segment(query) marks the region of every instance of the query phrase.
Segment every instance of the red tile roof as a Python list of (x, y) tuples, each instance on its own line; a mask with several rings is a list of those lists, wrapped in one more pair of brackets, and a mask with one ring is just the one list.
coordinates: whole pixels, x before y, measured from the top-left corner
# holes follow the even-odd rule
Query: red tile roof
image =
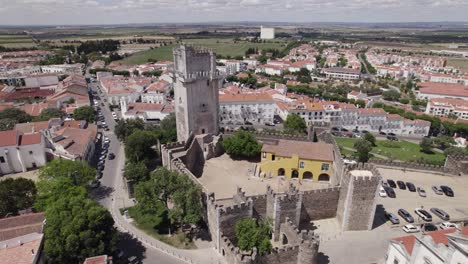
[(83, 264), (106, 264), (108, 259), (107, 255), (100, 255), (102, 256), (98, 256), (87, 258), (86, 258)]
[(273, 153), (278, 156), (285, 157), (291, 157), (294, 155), (298, 155), (302, 159), (312, 160), (327, 161), (333, 161), (333, 146), (330, 144), (298, 141), (286, 140), (278, 140), (276, 144), (264, 144), (262, 148), (262, 152), (266, 152)]
[(444, 95), (453, 96), (468, 97), (468, 87), (460, 84), (449, 84), (441, 83), (425, 82), (423, 83), (418, 83), (418, 86), (420, 86), (420, 93), (431, 94)]
[(42, 134), (38, 132), (39, 133), (27, 134), (23, 135), (20, 137), (20, 141), (19, 145), (29, 145), (40, 144), (42, 140)]
[(41, 232), (43, 223), (45, 217), (44, 213), (31, 213), (33, 214), (28, 214), (12, 217), (0, 219), (0, 241), (8, 240), (9, 239), (20, 236), (35, 232)]
[(5, 131), (0, 131), (0, 147), (9, 146), (16, 146), (18, 142), (18, 131), (14, 130), (9, 130)]
[(219, 101), (222, 102), (273, 102), (273, 100), (270, 94), (266, 93), (256, 93), (254, 94), (223, 94), (219, 95)]

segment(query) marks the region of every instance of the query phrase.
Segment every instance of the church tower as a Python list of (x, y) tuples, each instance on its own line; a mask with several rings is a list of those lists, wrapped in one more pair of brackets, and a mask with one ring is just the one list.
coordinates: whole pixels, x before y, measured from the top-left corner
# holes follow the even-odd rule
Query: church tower
[(194, 135), (205, 134), (212, 134), (217, 135), (219, 131), (219, 116), (218, 118), (219, 105), (218, 90), (221, 86), (222, 76), (216, 71), (216, 55), (210, 50), (190, 46), (183, 44), (174, 49), (174, 90), (175, 110), (177, 125), (177, 131), (178, 141), (186, 141), (192, 132)]

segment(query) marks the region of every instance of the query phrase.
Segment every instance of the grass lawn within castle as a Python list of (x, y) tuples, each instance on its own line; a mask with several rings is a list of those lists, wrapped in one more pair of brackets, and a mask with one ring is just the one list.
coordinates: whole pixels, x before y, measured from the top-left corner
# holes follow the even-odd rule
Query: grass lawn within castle
[[(442, 153), (434, 151), (434, 154), (427, 154), (420, 151), (420, 146), (417, 144), (402, 140), (398, 141), (378, 140), (376, 141), (377, 146), (372, 149), (371, 153), (382, 155), (390, 159), (411, 162), (423, 162), (432, 164), (443, 165), (446, 157)], [(339, 146), (350, 148), (354, 148), (354, 144), (358, 139), (354, 138), (350, 138), (334, 137)], [(345, 150), (345, 155), (350, 151)]]

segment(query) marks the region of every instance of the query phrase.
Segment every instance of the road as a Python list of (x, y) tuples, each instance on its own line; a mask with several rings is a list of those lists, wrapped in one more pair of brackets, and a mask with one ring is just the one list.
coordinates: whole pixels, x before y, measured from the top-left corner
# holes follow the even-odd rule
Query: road
[[(122, 172), (125, 161), (124, 156), (124, 149), (122, 145), (118, 140), (113, 132), (116, 123), (113, 119), (107, 104), (105, 102), (105, 107), (101, 107), (101, 111), (109, 128), (109, 131), (104, 131), (100, 128), (99, 131), (108, 137), (110, 141), (108, 153), (115, 153), (115, 160), (106, 159), (105, 166), (101, 180), (101, 186), (92, 192), (92, 196), (102, 205), (112, 212), (112, 207), (114, 203), (114, 197), (122, 197), (123, 192), (127, 192), (122, 188), (117, 188), (118, 177), (122, 177)], [(121, 239), (119, 244), (119, 248), (124, 254), (122, 258), (127, 259), (123, 263), (134, 263), (157, 264), (163, 263), (174, 264), (178, 264), (185, 263), (177, 259), (152, 247), (146, 246), (132, 236), (126, 233), (121, 233)], [(133, 201), (129, 199), (121, 198), (119, 202), (125, 207), (133, 205)], [(90, 83), (91, 90), (96, 91), (98, 86), (96, 83)], [(100, 147), (98, 147), (96, 152), (100, 154)], [(120, 263), (117, 259), (114, 263)], [(99, 96), (103, 99), (104, 95)]]

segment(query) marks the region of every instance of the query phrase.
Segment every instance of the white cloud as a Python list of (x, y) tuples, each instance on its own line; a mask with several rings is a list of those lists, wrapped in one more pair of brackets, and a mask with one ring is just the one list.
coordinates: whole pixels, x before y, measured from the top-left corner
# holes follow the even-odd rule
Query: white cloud
[(244, 21), (274, 21), (307, 22), (333, 21), (376, 22), (387, 21), (391, 22), (406, 21), (459, 21), (468, 20), (468, 0), (83, 0), (0, 0), (0, 24), (81, 24), (106, 23), (167, 22)]

